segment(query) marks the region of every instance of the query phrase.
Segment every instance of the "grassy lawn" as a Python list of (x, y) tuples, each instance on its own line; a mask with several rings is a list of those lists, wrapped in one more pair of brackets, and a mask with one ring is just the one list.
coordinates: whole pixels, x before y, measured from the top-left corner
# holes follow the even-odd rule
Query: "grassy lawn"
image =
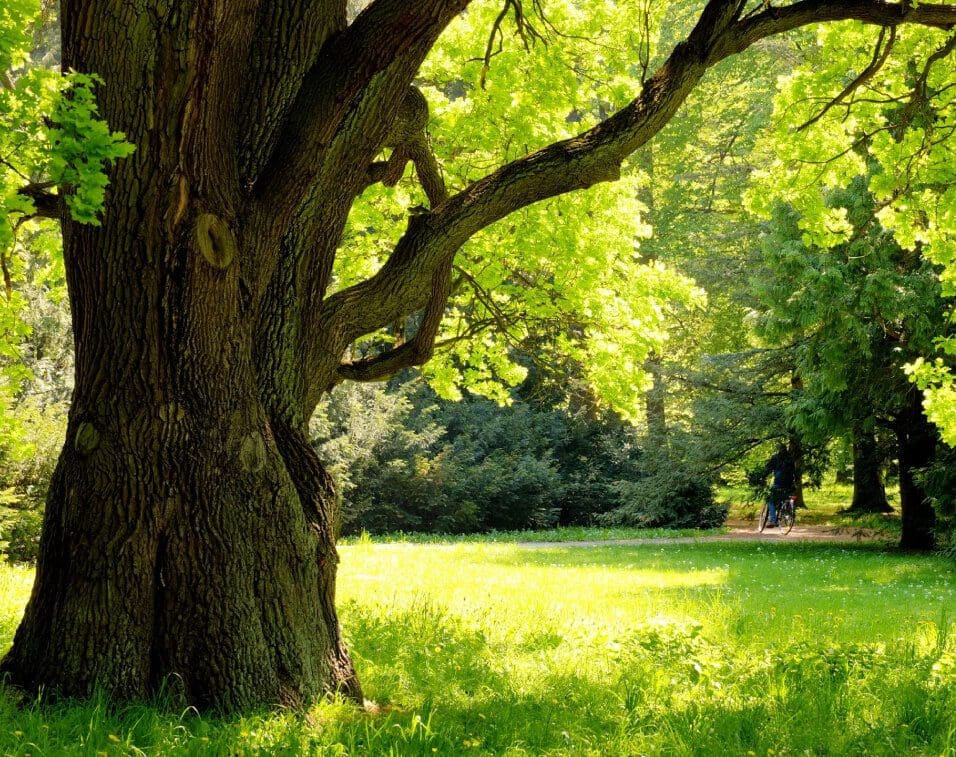
[[(814, 754), (956, 754), (956, 569), (946, 559), (904, 556), (860, 545), (729, 543), (530, 549), (512, 543), (376, 544), (365, 542), (343, 547), (340, 586), (342, 616), (373, 711), (364, 713), (345, 703), (320, 704), (307, 713), (262, 714), (224, 720), (139, 705), (112, 711), (102, 699), (80, 705), (17, 704), (13, 693), (0, 691), (0, 754), (512, 754), (702, 754), (725, 755)], [(31, 582), (28, 569), (0, 568), (0, 632), (8, 644)]]
[(721, 528), (709, 529), (685, 529), (585, 526), (562, 526), (549, 529), (533, 530), (497, 531), (475, 534), (409, 533), (401, 532), (371, 535), (364, 532), (359, 536), (346, 536), (338, 542), (343, 545), (351, 545), (395, 543), (432, 544), (546, 542), (598, 541), (682, 537), (695, 537), (720, 533), (726, 530)]

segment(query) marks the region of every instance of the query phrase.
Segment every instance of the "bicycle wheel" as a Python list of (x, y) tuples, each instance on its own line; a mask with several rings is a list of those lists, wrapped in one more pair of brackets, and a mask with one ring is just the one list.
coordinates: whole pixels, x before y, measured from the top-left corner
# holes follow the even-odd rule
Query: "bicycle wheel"
[(765, 502), (758, 518), (758, 532), (763, 532), (765, 528), (768, 519), (769, 511), (769, 506)]
[(788, 534), (791, 530), (795, 522), (795, 512), (792, 504), (788, 503), (782, 506), (779, 519), (779, 524), (782, 534)]

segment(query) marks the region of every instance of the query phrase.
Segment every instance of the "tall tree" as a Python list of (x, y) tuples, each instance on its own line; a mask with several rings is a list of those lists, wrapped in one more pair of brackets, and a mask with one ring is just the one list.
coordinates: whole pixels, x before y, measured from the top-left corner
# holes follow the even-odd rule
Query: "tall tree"
[(793, 345), (800, 381), (792, 411), (792, 423), (809, 440), (820, 444), (836, 435), (857, 434), (854, 502), (857, 510), (878, 511), (885, 497), (873, 459), (876, 453), (873, 433), (877, 425), (892, 430), (896, 437), (901, 476), (902, 546), (919, 549), (933, 546), (932, 510), (914, 477), (914, 471), (932, 462), (936, 433), (922, 412), (920, 391), (905, 376), (903, 365), (930, 347), (935, 336), (946, 332), (943, 301), (937, 267), (915, 252), (902, 248), (876, 218), (877, 205), (867, 188), (869, 177), (859, 176), (846, 189), (828, 192), (827, 207), (842, 209), (854, 232), (850, 241), (825, 250), (807, 244), (799, 226), (800, 218), (790, 207), (779, 206), (764, 241), (765, 267), (753, 278), (762, 307), (758, 331), (770, 341)]
[(883, 479), (882, 466), (884, 458), (880, 451), (874, 429), (852, 428), (853, 471), (852, 475), (853, 493), (849, 512), (856, 513), (891, 512), (892, 509), (887, 499)]
[[(808, 24), (854, 19), (889, 29), (908, 22), (942, 30), (956, 25), (956, 7), (934, 4), (804, 0), (788, 5), (709, 0), (693, 27), (634, 97), (583, 133), (528, 152), (451, 194), (446, 190), (423, 135), (428, 103), (411, 85), (441, 31), (470, 5), (469, 0), (374, 0), (349, 24), (344, 0), (202, 3), (179, 0), (63, 0), (62, 13), (63, 68), (106, 77), (96, 99), (103, 117), (135, 146), (135, 154), (113, 166), (101, 218), (95, 226), (70, 206), (70, 178), (59, 183), (71, 216), (46, 188), (32, 186), (34, 212), (60, 216), (76, 346), (76, 384), (64, 449), (50, 489), (34, 591), (2, 669), (17, 684), (83, 694), (99, 681), (120, 698), (141, 697), (168, 679), (196, 706), (241, 707), (261, 702), (296, 704), (331, 688), (359, 697), (360, 689), (336, 620), (332, 484), (305, 436), (309, 416), (322, 394), (343, 380), (373, 380), (428, 359), (451, 290), (456, 253), (477, 232), (530, 204), (619, 178), (622, 163), (666, 125), (709, 68), (764, 38)], [(330, 294), (333, 266), (352, 203), (370, 183), (390, 182), (408, 162), (414, 163), (429, 205), (412, 213), (379, 271)], [(398, 346), (360, 359), (343, 361), (351, 342), (417, 312), (420, 328)], [(521, 0), (506, 0), (487, 47), (489, 60), (509, 11), (526, 35), (533, 33)]]

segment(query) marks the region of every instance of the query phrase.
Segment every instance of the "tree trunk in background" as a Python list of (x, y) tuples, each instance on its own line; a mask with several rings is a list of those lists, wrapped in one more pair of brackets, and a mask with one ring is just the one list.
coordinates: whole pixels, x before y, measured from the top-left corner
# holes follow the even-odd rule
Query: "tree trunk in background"
[[(836, 471), (835, 478), (835, 484), (850, 485), (853, 483), (854, 471), (854, 466), (843, 464), (845, 452), (845, 448), (840, 450), (840, 455), (839, 459), (841, 463)], [(851, 454), (853, 451), (853, 441), (851, 437), (849, 446)], [(841, 440), (841, 447), (847, 442)]]
[(796, 496), (796, 508), (807, 508), (804, 499), (803, 474), (804, 461), (803, 458), (803, 448), (800, 439), (795, 437), (790, 437), (788, 446), (790, 454), (794, 463), (794, 493)]
[(655, 352), (651, 352), (644, 364), (644, 368), (649, 374), (652, 380), (652, 385), (645, 395), (645, 408), (647, 419), (648, 433), (651, 440), (662, 446), (666, 444), (667, 438), (665, 387), (662, 374), (662, 362), (660, 356)]
[(854, 433), (853, 444), (854, 461), (853, 466), (853, 497), (848, 511), (852, 513), (890, 513), (892, 509), (887, 500), (881, 471), (882, 461), (876, 438), (873, 432), (858, 431)]
[[(806, 508), (803, 485), (804, 453), (802, 442), (800, 438), (795, 435), (791, 435), (788, 440), (788, 446), (789, 452), (794, 463), (794, 493), (796, 496), (796, 508)], [(796, 370), (791, 372), (791, 386), (795, 391), (799, 391), (803, 389), (803, 384), (802, 379)]]
[(915, 479), (915, 472), (931, 463), (935, 456), (937, 439), (935, 427), (928, 421), (922, 407), (922, 393), (914, 391), (909, 406), (894, 420), (898, 444), (900, 500), (902, 520), (901, 548), (906, 550), (927, 551), (935, 548), (935, 533), (936, 515), (933, 507), (922, 488)]
[[(662, 356), (655, 350), (651, 350), (642, 366), (651, 379), (651, 386), (645, 394), (645, 411), (648, 436), (651, 442), (658, 446), (665, 446), (667, 442), (666, 399), (666, 388), (664, 382)], [(648, 145), (641, 152), (637, 159), (647, 177), (646, 183), (637, 194), (646, 207), (647, 218), (652, 225), (656, 222), (655, 213), (657, 208), (655, 194), (655, 161), (653, 145)], [(658, 261), (658, 253), (654, 246), (654, 239), (644, 239), (640, 248), (642, 261), (649, 265)]]

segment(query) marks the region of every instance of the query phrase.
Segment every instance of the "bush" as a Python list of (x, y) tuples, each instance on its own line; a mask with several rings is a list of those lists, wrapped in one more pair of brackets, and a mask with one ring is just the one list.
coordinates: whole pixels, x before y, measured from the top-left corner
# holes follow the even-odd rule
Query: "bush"
[(0, 450), (0, 548), (12, 562), (34, 562), (37, 556), (43, 512), (50, 480), (62, 445), (66, 422), (66, 406), (60, 403), (42, 407), (34, 400), (26, 400), (15, 409), (15, 415), (23, 435)]
[(638, 480), (616, 481), (614, 487), (620, 506), (601, 517), (601, 522), (610, 525), (646, 527), (695, 528), (714, 528), (723, 524), (727, 515), (727, 506), (716, 503), (715, 494), (716, 477), (702, 472), (705, 468), (695, 464), (691, 457), (679, 457), (673, 450), (658, 450), (645, 456), (643, 474)]
[(547, 528), (560, 524), (592, 524), (596, 515), (617, 505), (612, 484), (616, 477), (637, 477), (639, 454), (632, 429), (617, 419), (539, 406), (519, 399), (504, 407), (483, 398), (469, 397), (459, 402), (444, 402), (419, 380), (386, 386), (342, 386), (323, 402), (313, 423), (314, 443), (339, 484), (341, 496), (341, 529), (343, 533), (402, 531), (463, 532)]

